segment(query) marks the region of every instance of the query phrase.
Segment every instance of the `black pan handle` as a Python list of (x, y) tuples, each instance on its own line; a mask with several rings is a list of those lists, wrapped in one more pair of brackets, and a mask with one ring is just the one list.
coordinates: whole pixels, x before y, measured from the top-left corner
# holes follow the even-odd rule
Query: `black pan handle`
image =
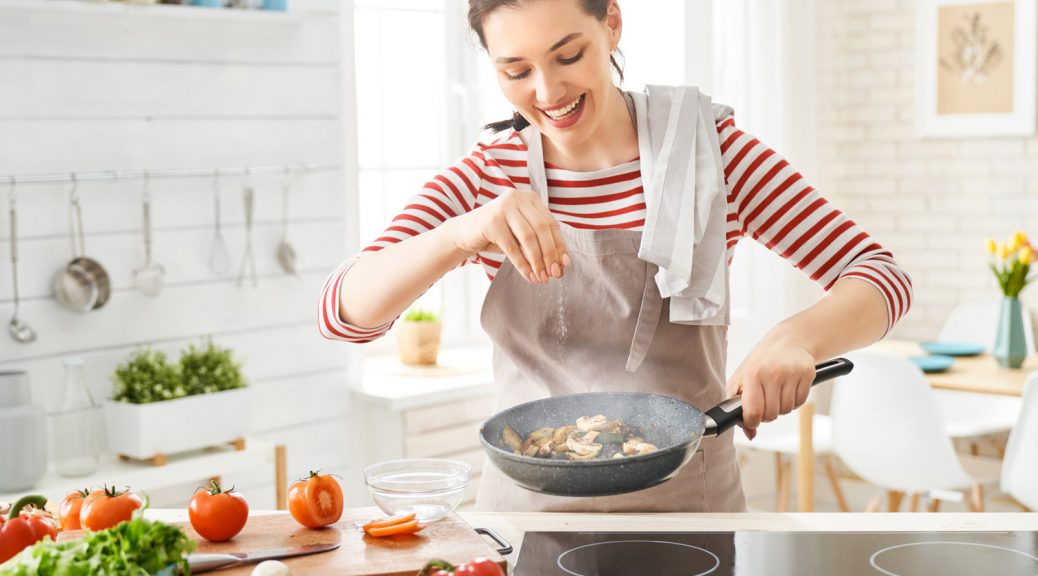
[[(719, 435), (742, 421), (743, 412), (741, 396), (736, 396), (722, 402), (705, 413), (705, 427), (703, 435)], [(836, 358), (816, 365), (816, 374), (811, 386), (848, 374), (853, 370), (853, 363), (844, 358)]]
[(501, 548), (497, 548), (496, 551), (503, 556), (513, 553), (513, 547), (501, 536), (493, 530), (485, 528), (474, 528), (475, 532), (490, 537)]

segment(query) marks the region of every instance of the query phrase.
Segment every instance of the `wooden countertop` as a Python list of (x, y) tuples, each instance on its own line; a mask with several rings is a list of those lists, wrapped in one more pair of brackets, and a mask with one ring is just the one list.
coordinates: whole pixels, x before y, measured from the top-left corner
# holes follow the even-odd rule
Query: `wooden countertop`
[[(719, 514), (662, 513), (654, 514), (605, 514), (465, 512), (458, 514), (473, 527), (492, 529), (505, 538), (514, 548), (514, 552), (506, 557), (510, 564), (515, 564), (525, 531), (829, 531), (1038, 531), (1038, 513), (765, 513)], [(150, 518), (171, 522), (187, 521), (187, 510), (169, 509), (151, 509), (145, 514)], [(252, 511), (253, 515), (288, 514), (280, 511)]]

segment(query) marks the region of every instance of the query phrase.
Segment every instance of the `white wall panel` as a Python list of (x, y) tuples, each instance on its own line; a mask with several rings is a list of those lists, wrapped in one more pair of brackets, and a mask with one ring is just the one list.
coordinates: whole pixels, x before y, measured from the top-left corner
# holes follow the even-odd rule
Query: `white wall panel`
[[(320, 467), (344, 473), (351, 464), (349, 441), (350, 388), (357, 350), (322, 339), (315, 326), (319, 291), (328, 272), (345, 256), (352, 243), (347, 204), (356, 176), (343, 170), (344, 159), (356, 152), (344, 150), (343, 93), (341, 62), (339, 0), (294, 0), (291, 14), (60, 0), (0, 0), (0, 205), (6, 208), (9, 188), (4, 176), (121, 170), (208, 169), (309, 164), (321, 169), (291, 174), (287, 233), (297, 252), (299, 276), (285, 275), (276, 262), (275, 249), (282, 236), (284, 174), (256, 174), (247, 179), (255, 190), (253, 242), (260, 285), (237, 287), (235, 282), (244, 246), (243, 175), (220, 177), (221, 220), (232, 263), (231, 273), (218, 277), (206, 267), (213, 233), (213, 179), (205, 176), (151, 180), (155, 260), (166, 267), (166, 285), (159, 297), (146, 297), (133, 286), (133, 270), (142, 263), (141, 180), (89, 181), (79, 184), (86, 234), (86, 252), (109, 268), (115, 290), (103, 309), (83, 315), (64, 310), (52, 297), (52, 278), (69, 258), (68, 219), (69, 183), (18, 185), (21, 316), (37, 330), (38, 341), (24, 345), (0, 336), (0, 369), (27, 369), (36, 401), (48, 407), (62, 389), (64, 357), (83, 357), (90, 386), (100, 399), (109, 396), (112, 370), (134, 350), (146, 345), (175, 355), (187, 344), (209, 334), (220, 345), (233, 348), (253, 389), (253, 421), (264, 438), (287, 446), (290, 478)], [(0, 315), (6, 321), (14, 305), (9, 262), (10, 232), (5, 209), (0, 222)], [(253, 507), (273, 507), (273, 473), (263, 469), (248, 478), (224, 480), (254, 491)], [(158, 503), (183, 501), (174, 489)]]

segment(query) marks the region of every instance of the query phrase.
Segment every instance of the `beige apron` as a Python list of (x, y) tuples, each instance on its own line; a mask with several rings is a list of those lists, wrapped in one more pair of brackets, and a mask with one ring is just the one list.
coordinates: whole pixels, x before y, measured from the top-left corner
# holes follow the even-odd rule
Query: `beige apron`
[[(482, 325), (494, 343), (494, 385), (500, 410), (525, 402), (557, 395), (596, 391), (641, 391), (676, 397), (705, 411), (724, 400), (726, 326), (672, 324), (662, 315), (670, 302), (662, 299), (654, 279), (658, 267), (637, 258), (642, 233), (623, 229), (581, 230), (562, 224), (562, 232), (573, 263), (563, 279), (544, 285), (529, 285), (506, 259), (486, 294), (481, 316)], [(745, 512), (745, 501), (730, 430), (719, 437), (705, 437), (693, 459), (670, 481), (642, 491), (608, 497), (574, 498), (539, 494), (520, 487), (486, 460), (475, 505), (479, 510), (504, 511), (638, 512), (643, 511), (692, 512)], [(527, 140), (531, 185), (547, 204), (547, 191), (539, 134)]]

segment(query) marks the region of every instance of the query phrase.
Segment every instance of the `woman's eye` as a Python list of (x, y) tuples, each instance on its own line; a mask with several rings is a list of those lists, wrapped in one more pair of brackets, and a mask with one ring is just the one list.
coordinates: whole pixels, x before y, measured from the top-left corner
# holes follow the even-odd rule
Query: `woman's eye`
[(569, 58), (560, 58), (559, 60), (562, 64), (567, 65), (573, 64), (580, 60), (584, 54), (584, 49), (581, 49), (578, 53), (573, 56)]
[(520, 80), (526, 78), (529, 74), (529, 69), (522, 72), (514, 75), (508, 72), (505, 72), (506, 77), (510, 80), (514, 80), (515, 81)]

